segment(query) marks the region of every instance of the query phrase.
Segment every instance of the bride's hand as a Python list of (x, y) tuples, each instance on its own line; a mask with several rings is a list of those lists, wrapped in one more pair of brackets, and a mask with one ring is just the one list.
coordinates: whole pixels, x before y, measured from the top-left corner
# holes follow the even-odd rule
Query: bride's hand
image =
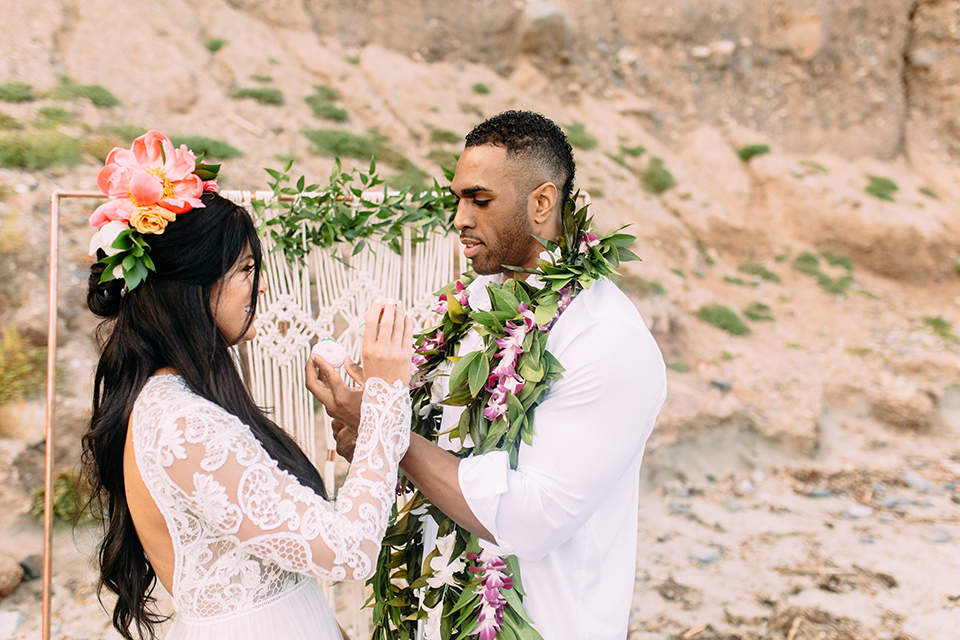
[(367, 377), (379, 377), (390, 385), (399, 380), (405, 385), (409, 385), (412, 371), (411, 362), (413, 338), (413, 321), (404, 312), (401, 303), (396, 301), (385, 301), (372, 304), (364, 316), (365, 326), (362, 349), (363, 370)]

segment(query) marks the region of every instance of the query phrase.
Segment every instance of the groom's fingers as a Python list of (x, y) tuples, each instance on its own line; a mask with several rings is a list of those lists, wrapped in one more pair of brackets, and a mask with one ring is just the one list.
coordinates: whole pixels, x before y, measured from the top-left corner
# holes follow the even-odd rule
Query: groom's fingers
[(308, 390), (323, 404), (327, 406), (333, 403), (334, 397), (334, 393), (330, 383), (331, 378), (338, 378), (335, 373), (332, 377), (329, 372), (333, 371), (329, 364), (320, 356), (311, 354), (305, 369), (305, 380)]
[(353, 425), (359, 424), (360, 408), (362, 401), (362, 388), (349, 388), (337, 372), (324, 360), (320, 356), (312, 355), (307, 365), (305, 375), (307, 388), (324, 406), (328, 414), (332, 417)]
[(352, 461), (356, 443), (356, 431), (348, 426), (342, 421), (335, 419), (331, 421), (331, 427), (336, 443), (336, 447), (337, 453), (349, 461)]
[(344, 366), (347, 373), (352, 379), (360, 385), (363, 386), (365, 382), (365, 376), (362, 367), (348, 358), (346, 358), (344, 362)]

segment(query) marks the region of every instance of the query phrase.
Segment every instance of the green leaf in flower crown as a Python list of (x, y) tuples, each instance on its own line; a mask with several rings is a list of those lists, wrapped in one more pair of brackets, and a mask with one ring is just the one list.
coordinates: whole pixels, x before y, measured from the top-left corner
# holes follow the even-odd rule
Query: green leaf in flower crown
[(113, 273), (118, 263), (109, 261), (106, 259), (99, 261), (104, 263), (106, 266), (104, 270), (101, 275), (99, 282), (99, 284), (104, 284), (110, 281), (115, 279)]
[(134, 240), (131, 236), (137, 232), (131, 229), (127, 229), (118, 234), (111, 246), (111, 248), (117, 249), (123, 251), (129, 251), (134, 245)]
[[(131, 255), (126, 257), (123, 262), (123, 276), (128, 291), (131, 291), (139, 285), (146, 277), (148, 273), (142, 262), (137, 260)], [(128, 259), (132, 261), (132, 265), (128, 267)]]
[[(203, 181), (215, 180), (219, 173), (221, 166), (220, 164), (213, 165), (213, 164), (198, 163), (194, 172)], [(270, 174), (276, 179), (279, 178), (279, 175), (273, 175), (274, 172)], [(267, 171), (270, 172), (269, 168)]]
[(618, 256), (620, 262), (635, 261), (641, 261), (641, 258), (634, 253), (628, 249), (624, 247), (618, 247)]

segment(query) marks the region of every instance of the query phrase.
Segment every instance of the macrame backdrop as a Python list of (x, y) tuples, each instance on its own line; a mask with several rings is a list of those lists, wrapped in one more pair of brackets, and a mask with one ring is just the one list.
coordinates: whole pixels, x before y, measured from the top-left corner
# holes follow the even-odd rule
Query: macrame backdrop
[[(322, 473), (329, 496), (334, 498), (336, 447), (328, 417), (305, 387), (305, 368), (313, 344), (326, 337), (336, 338), (354, 362), (360, 362), (363, 315), (371, 303), (378, 298), (400, 299), (414, 320), (416, 331), (430, 324), (437, 302), (433, 293), (460, 276), (465, 267), (456, 234), (431, 233), (427, 241), (413, 243), (408, 231), (403, 238), (401, 256), (384, 244), (368, 241), (366, 249), (353, 256), (351, 245), (311, 250), (303, 267), (277, 250), (269, 233), (261, 233), (264, 252), (262, 275), (269, 286), (257, 305), (256, 338), (234, 351), (245, 380), (259, 406), (266, 408), (275, 422), (290, 433), (317, 467), (321, 469), (316, 447), (318, 423), (324, 434), (326, 452)], [(273, 192), (221, 191), (221, 195), (247, 208), (260, 226), (265, 224), (251, 207), (251, 200), (272, 200)], [(353, 582), (345, 587), (358, 609), (365, 599), (364, 585)], [(351, 611), (360, 637), (370, 637), (368, 617), (358, 611)], [(324, 582), (323, 589), (331, 605), (337, 611), (332, 585)], [(365, 200), (382, 203), (383, 192), (364, 193)], [(341, 368), (341, 375), (352, 386), (352, 381)], [(276, 212), (265, 208), (266, 217)]]
[[(426, 242), (411, 242), (410, 233), (404, 234), (401, 256), (384, 244), (368, 241), (368, 247), (353, 256), (351, 245), (311, 250), (304, 266), (287, 260), (282, 252), (277, 251), (268, 232), (263, 237), (264, 256), (262, 276), (266, 278), (268, 289), (258, 303), (256, 323), (257, 337), (236, 353), (247, 384), (259, 405), (269, 409), (273, 419), (293, 436), (317, 465), (316, 426), (318, 413), (325, 428), (327, 454), (324, 469), (324, 481), (332, 497), (334, 486), (334, 464), (335, 444), (325, 411), (314, 411), (314, 400), (304, 385), (304, 370), (313, 344), (326, 337), (336, 338), (355, 362), (360, 362), (363, 315), (373, 301), (382, 297), (400, 299), (418, 328), (430, 322), (437, 303), (433, 294), (462, 273), (460, 246), (456, 235), (432, 234)], [(250, 201), (272, 199), (272, 192), (222, 191), (221, 195), (248, 208), (255, 217)], [(363, 194), (368, 201), (382, 201), (382, 191)], [(265, 209), (267, 217), (275, 210)], [(257, 220), (259, 226), (267, 220)]]

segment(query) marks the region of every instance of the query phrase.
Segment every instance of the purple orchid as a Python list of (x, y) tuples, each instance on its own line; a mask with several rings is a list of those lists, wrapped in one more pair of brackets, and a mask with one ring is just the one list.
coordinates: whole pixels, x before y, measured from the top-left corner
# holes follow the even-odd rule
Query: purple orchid
[(478, 636), (479, 640), (494, 640), (503, 626), (503, 613), (507, 602), (500, 590), (513, 588), (513, 578), (506, 574), (507, 565), (501, 558), (487, 551), (482, 551), (479, 555), (472, 553), (466, 554), (469, 560), (478, 562), (480, 566), (470, 568), (471, 572), (483, 574), (480, 584), (475, 592), (481, 596), (481, 600), (474, 610), (477, 614), (477, 626), (468, 634)]
[[(455, 286), (456, 290), (455, 297), (462, 307), (469, 308), (469, 292), (461, 281), (456, 281)], [(446, 313), (448, 308), (447, 301), (448, 293), (443, 293), (438, 298), (438, 306), (434, 311), (442, 315)]]
[(588, 231), (585, 231), (579, 245), (579, 253), (588, 253), (591, 248), (599, 244), (598, 236)]

